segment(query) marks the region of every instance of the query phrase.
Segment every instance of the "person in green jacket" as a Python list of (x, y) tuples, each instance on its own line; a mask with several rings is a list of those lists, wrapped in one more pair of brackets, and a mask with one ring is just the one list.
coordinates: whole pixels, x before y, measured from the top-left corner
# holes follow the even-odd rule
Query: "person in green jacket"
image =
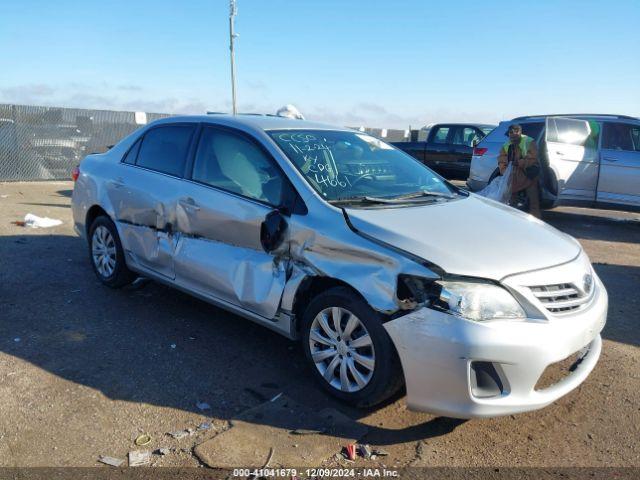
[(511, 204), (515, 203), (518, 192), (525, 190), (529, 201), (529, 213), (537, 218), (541, 217), (538, 183), (538, 178), (540, 169), (538, 159), (537, 146), (534, 139), (523, 134), (521, 125), (514, 124), (510, 126), (508, 131), (509, 139), (502, 147), (498, 158), (498, 165), (501, 176), (504, 173), (509, 163), (512, 163), (511, 186)]

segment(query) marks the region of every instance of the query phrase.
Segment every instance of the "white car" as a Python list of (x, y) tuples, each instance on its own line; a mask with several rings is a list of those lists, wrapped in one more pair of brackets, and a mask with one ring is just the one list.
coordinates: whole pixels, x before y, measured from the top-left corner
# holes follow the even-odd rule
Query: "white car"
[[(301, 340), (310, 371), (327, 392), (361, 407), (388, 400), (405, 382), (409, 407), (453, 417), (487, 417), (527, 411), (546, 406), (583, 382), (599, 359), (608, 295), (577, 240), (528, 215), (457, 188), (408, 155), (379, 140), (357, 131), (298, 120), (271, 117), (210, 115), (161, 119), (128, 136), (106, 153), (86, 156), (76, 173), (72, 207), (76, 231), (88, 240), (89, 258), (98, 278), (108, 287), (121, 287), (142, 275), (184, 291), (247, 318), (288, 337)], [(540, 383), (546, 368), (573, 355), (573, 364), (553, 386)]]
[(472, 192), (483, 188), (498, 174), (497, 159), (502, 145), (508, 140), (507, 131), (510, 124), (521, 124), (524, 134), (536, 139), (539, 146), (539, 159), (542, 167), (540, 178), (542, 206), (548, 209), (558, 205), (569, 205), (636, 210), (640, 207), (640, 119), (621, 115), (602, 115), (575, 114), (571, 115), (526, 116), (502, 122), (474, 148), (467, 185)]

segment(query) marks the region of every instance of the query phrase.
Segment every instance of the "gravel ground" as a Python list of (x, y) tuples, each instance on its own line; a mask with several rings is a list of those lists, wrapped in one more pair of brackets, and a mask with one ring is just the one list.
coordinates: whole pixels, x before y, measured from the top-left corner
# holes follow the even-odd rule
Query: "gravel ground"
[[(124, 458), (129, 450), (171, 448), (167, 456), (153, 456), (152, 464), (163, 466), (201, 466), (192, 452), (193, 446), (229, 428), (229, 419), (283, 391), (296, 402), (316, 408), (334, 407), (370, 429), (363, 441), (387, 451), (389, 456), (365, 465), (410, 466), (640, 466), (640, 332), (637, 314), (640, 304), (640, 214), (567, 208), (546, 212), (543, 219), (580, 240), (610, 293), (610, 309), (601, 361), (584, 385), (543, 411), (495, 419), (464, 422), (408, 411), (402, 397), (379, 409), (354, 410), (328, 398), (312, 381), (297, 345), (263, 328), (179, 292), (154, 283), (116, 291), (105, 288), (97, 281), (90, 267), (86, 244), (73, 233), (70, 208), (71, 182), (44, 182), (40, 183), (0, 183), (0, 466), (96, 466), (99, 454)], [(62, 219), (62, 226), (36, 230), (11, 224), (28, 213)], [(165, 433), (198, 426), (201, 422), (211, 422), (211, 428), (177, 440)], [(143, 432), (152, 436), (151, 444), (137, 448), (133, 440)], [(211, 408), (199, 410), (197, 403), (206, 402)]]

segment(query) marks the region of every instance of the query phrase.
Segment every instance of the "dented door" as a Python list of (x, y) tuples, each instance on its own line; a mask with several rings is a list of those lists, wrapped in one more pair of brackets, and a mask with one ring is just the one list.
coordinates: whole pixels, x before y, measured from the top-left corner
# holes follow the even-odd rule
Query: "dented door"
[(268, 318), (274, 317), (280, 302), (285, 282), (285, 266), (283, 260), (277, 256), (264, 252), (260, 242), (260, 226), (271, 209), (266, 206), (197, 184), (191, 183), (185, 189), (185, 194), (177, 203), (177, 222), (183, 237), (177, 247), (175, 258), (176, 278), (178, 283), (206, 295), (215, 297)]
[(261, 224), (279, 203), (285, 181), (272, 159), (256, 141), (237, 132), (204, 126), (194, 160), (190, 180), (185, 181), (185, 187), (176, 205), (176, 218), (178, 229), (182, 236), (175, 254), (176, 281), (182, 286), (269, 318), (274, 318), (280, 303), (286, 278), (284, 253), (289, 249), (285, 243), (274, 252), (266, 253), (261, 243)]
[(107, 193), (113, 208), (123, 247), (130, 263), (140, 268), (173, 279), (175, 275), (173, 256), (179, 239), (179, 233), (175, 228), (176, 203), (181, 193), (186, 162), (191, 144), (196, 128), (195, 124), (176, 123), (163, 125), (148, 130), (141, 139), (137, 141), (126, 155), (124, 162), (119, 165), (119, 176), (107, 182)]
[(175, 277), (173, 255), (178, 237), (173, 227), (175, 223), (175, 203), (180, 190), (180, 180), (151, 171), (123, 165), (121, 176), (108, 182), (107, 187), (109, 197), (114, 209), (116, 223), (120, 233), (122, 245), (130, 263), (171, 279)]

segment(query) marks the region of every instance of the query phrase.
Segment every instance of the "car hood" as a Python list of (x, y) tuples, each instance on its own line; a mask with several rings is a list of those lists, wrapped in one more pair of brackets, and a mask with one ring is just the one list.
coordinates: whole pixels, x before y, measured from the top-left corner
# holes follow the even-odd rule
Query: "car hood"
[(345, 209), (350, 222), (357, 231), (415, 255), (439, 266), (448, 273), (499, 280), (513, 274), (554, 266), (575, 259), (582, 249), (576, 240), (545, 223), (515, 209), (472, 194), (466, 198), (426, 205), (392, 208), (361, 209), (349, 208)]

